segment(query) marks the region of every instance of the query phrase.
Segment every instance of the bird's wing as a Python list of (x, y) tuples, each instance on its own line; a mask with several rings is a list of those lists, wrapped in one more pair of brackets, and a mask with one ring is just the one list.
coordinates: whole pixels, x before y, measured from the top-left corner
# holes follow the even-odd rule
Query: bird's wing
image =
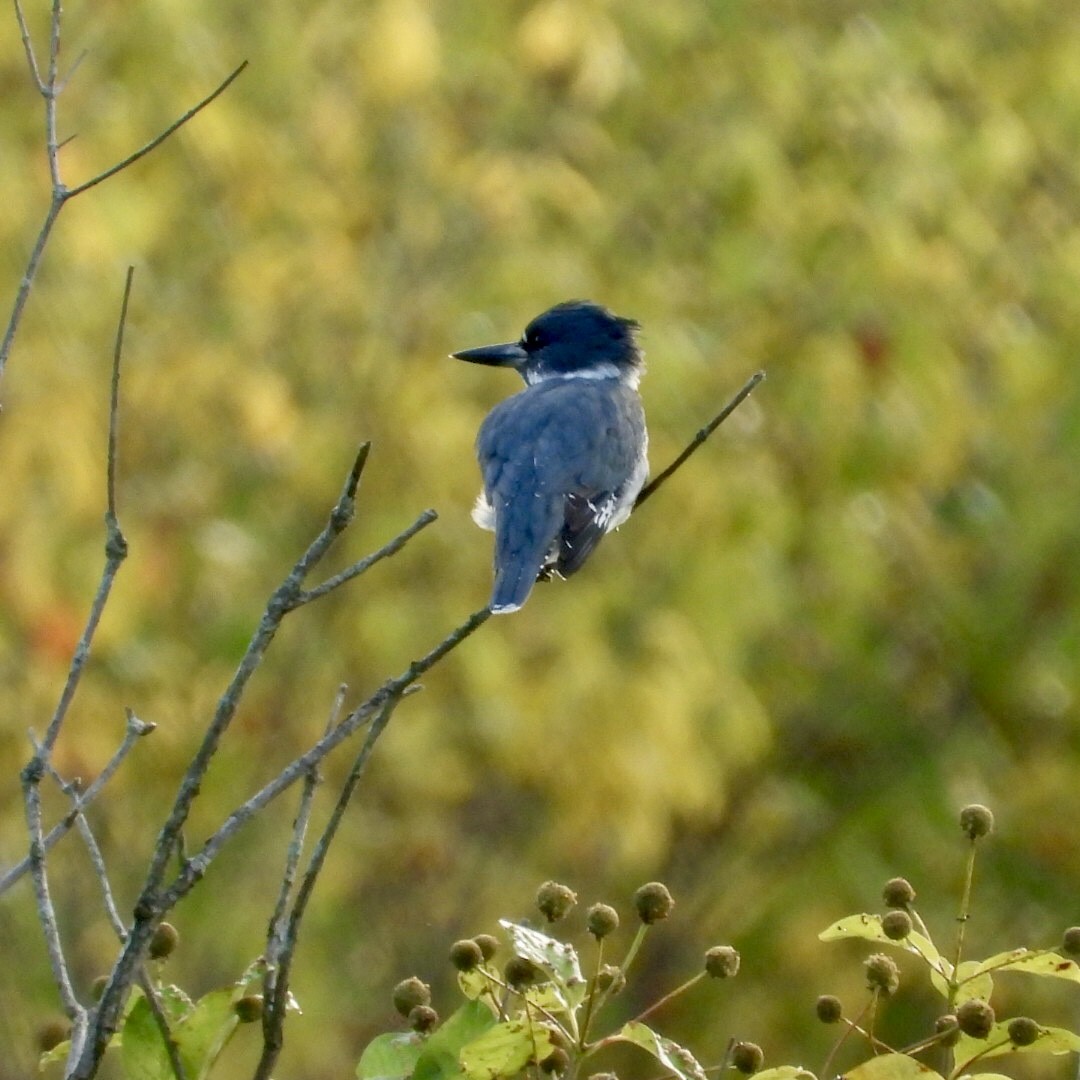
[(496, 537), (495, 560), (497, 575), (519, 578), (517, 587), (504, 589), (525, 600), (525, 578), (535, 579), (553, 554), (555, 569), (565, 577), (577, 571), (611, 525), (630, 484), (643, 480), (641, 453), (645, 438), (644, 418), (640, 400), (632, 389), (576, 379), (543, 382), (499, 403), (483, 423), (476, 443), (487, 500), (494, 509)]
[(557, 538), (555, 568), (564, 578), (578, 571), (607, 531), (627, 516), (619, 513), (626, 498), (633, 499), (644, 478), (645, 425), (640, 400), (632, 389), (576, 380), (554, 384), (551, 391), (560, 420), (545, 431), (538, 448), (538, 458), (546, 488), (561, 495), (563, 519)]
[(527, 390), (498, 404), (484, 421), (477, 438), (477, 452), (484, 483), (482, 498), (490, 509), (495, 532), (494, 563), (496, 577), (492, 597), (493, 610), (513, 611), (524, 603), (544, 565), (562, 521), (562, 498), (551, 492), (544, 483), (535, 457), (540, 432), (551, 422), (549, 411), (540, 400), (538, 409), (531, 408), (532, 400), (524, 401)]
[(615, 500), (612, 493), (604, 493), (591, 499), (577, 494), (567, 494), (564, 503), (564, 520), (558, 539), (558, 549), (554, 567), (561, 576), (568, 577), (580, 568), (608, 530), (607, 525)]

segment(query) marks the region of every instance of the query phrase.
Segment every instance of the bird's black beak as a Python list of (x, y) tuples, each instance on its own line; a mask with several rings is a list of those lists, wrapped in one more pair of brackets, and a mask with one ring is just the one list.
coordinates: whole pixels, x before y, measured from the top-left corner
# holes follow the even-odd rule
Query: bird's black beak
[(528, 359), (528, 355), (524, 348), (517, 342), (513, 342), (479, 347), (453, 353), (450, 357), (489, 366), (505, 366), (519, 369)]

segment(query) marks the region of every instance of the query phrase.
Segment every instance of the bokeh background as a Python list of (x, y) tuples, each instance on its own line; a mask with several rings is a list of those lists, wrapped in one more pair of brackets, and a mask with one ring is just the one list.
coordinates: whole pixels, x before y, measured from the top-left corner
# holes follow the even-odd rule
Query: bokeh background
[[(282, 1078), (348, 1076), (368, 1037), (393, 1025), (391, 985), (414, 972), (433, 983), (442, 1010), (455, 1006), (446, 949), (453, 940), (529, 914), (534, 887), (550, 876), (623, 908), (642, 881), (666, 880), (679, 906), (642, 952), (637, 978), (611, 1017), (628, 1016), (696, 970), (706, 946), (731, 942), (744, 953), (737, 981), (700, 987), (656, 1022), (714, 1064), (731, 1034), (763, 1044), (769, 1062), (819, 1066), (834, 1034), (812, 1019), (817, 993), (861, 1001), (860, 950), (817, 942), (834, 917), (878, 906), (882, 882), (901, 872), (915, 883), (924, 915), (949, 940), (963, 861), (957, 809), (975, 799), (995, 808), (999, 829), (978, 869), (971, 953), (1051, 943), (1080, 916), (1078, 669), (1080, 594), (1080, 18), (1072, 5), (1034, 0), (760, 3), (743, 0), (399, 0), (72, 2), (65, 6), (64, 62), (86, 54), (59, 107), (66, 180), (85, 180), (158, 132), (246, 58), (252, 64), (228, 93), (152, 156), (66, 207), (36, 282), (0, 397), (0, 862), (26, 851), (18, 771), (53, 707), (100, 571), (109, 362), (125, 266), (137, 266), (125, 357), (119, 481), (120, 518), (131, 545), (56, 759), (67, 775), (94, 776), (122, 737), (125, 705), (157, 724), (93, 812), (122, 908), (130, 910), (161, 816), (270, 591), (326, 517), (360, 440), (374, 442), (356, 522), (335, 554), (337, 568), (378, 546), (430, 505), (442, 516), (391, 563), (288, 620), (221, 751), (188, 828), (192, 843), (320, 732), (340, 681), (356, 702), (487, 600), (491, 540), (468, 520), (478, 481), (471, 440), (487, 408), (516, 387), (511, 376), (448, 361), (450, 350), (515, 337), (530, 317), (562, 298), (591, 297), (643, 322), (653, 469), (661, 467), (758, 367), (768, 382), (571, 583), (540, 587), (521, 614), (489, 622), (401, 707), (380, 747), (318, 890), (301, 946)], [(259, 953), (296, 802), (286, 798), (238, 838), (174, 919), (184, 938), (168, 973), (194, 994), (231, 980)], [(0, 19), (0, 288), (10, 304), (48, 199), (41, 114), (10, 11)], [(26, 883), (0, 900), (0, 1076), (29, 1074), (37, 1028), (58, 1010)], [(103, 970), (116, 950), (83, 855), (70, 840), (51, 857), (54, 885), (81, 988)], [(889, 1032), (915, 1035), (934, 1011), (916, 988), (891, 1011)], [(1041, 1019), (1076, 1020), (1076, 988), (1062, 984)], [(256, 1033), (244, 1031), (230, 1050), (233, 1075), (244, 1075)], [(655, 1076), (652, 1064), (621, 1056), (606, 1063), (627, 1075)], [(43, 46), (48, 4), (27, 8)], [(329, 764), (322, 813), (348, 753)]]

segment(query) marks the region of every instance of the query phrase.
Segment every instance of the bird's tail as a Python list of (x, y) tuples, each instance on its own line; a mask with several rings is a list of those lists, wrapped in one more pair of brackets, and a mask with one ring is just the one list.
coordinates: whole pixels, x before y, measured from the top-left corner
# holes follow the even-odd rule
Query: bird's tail
[(498, 573), (495, 582), (490, 603), (492, 614), (505, 614), (519, 610), (523, 605), (530, 594), (536, 579), (536, 571), (530, 571), (520, 567), (511, 567)]
[(520, 609), (530, 594), (558, 530), (560, 500), (538, 498), (507, 506), (496, 522), (496, 535), (495, 580), (490, 605), (493, 614), (506, 614)]

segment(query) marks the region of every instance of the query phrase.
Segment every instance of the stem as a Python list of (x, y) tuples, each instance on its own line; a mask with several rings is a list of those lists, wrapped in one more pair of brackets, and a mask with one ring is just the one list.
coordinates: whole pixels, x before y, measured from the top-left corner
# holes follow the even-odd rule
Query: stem
[(585, 1010), (581, 1024), (577, 1042), (579, 1052), (584, 1051), (593, 1014), (597, 990), (597, 979), (603, 963), (604, 937), (597, 940), (596, 960), (585, 1004)]
[(876, 997), (871, 997), (862, 1008), (855, 1020), (841, 1019), (848, 1027), (830, 1049), (818, 1073), (819, 1077), (827, 1077), (832, 1075), (831, 1069), (833, 1061), (845, 1042), (856, 1032), (865, 1034), (859, 1024), (873, 1007)]
[(677, 996), (694, 986), (706, 976), (706, 971), (701, 971), (659, 999), (636, 1016), (631, 1022), (641, 1022)]
[(767, 375), (762, 370), (755, 373), (744, 385), (731, 400), (706, 426), (699, 431), (691, 442), (668, 467), (646, 485), (638, 495), (633, 508), (635, 512), (672, 475), (681, 467), (692, 454), (696, 452), (713, 433), (750, 394)]
[(960, 965), (962, 957), (966, 925), (970, 915), (970, 906), (976, 851), (976, 840), (971, 840), (966, 861), (960, 908), (957, 918), (958, 926), (954, 964), (952, 977), (950, 981), (952, 991), (950, 1004), (954, 1004), (955, 990), (958, 985), (956, 981), (956, 974)]

